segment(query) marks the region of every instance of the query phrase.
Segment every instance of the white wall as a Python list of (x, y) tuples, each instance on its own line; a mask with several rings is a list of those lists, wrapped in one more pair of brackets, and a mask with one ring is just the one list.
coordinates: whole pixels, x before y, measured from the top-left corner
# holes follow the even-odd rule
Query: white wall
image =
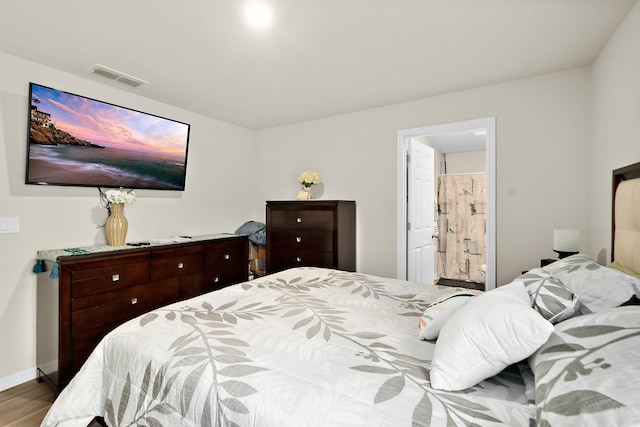
[(611, 262), (611, 175), (614, 170), (640, 161), (640, 4), (639, 2), (629, 13), (619, 28), (602, 51), (593, 67), (593, 104), (592, 168), (589, 175), (590, 195), (591, 229), (590, 252), (603, 264)]
[(552, 257), (552, 229), (557, 228), (578, 228), (583, 236), (589, 236), (587, 211), (589, 188), (585, 184), (589, 175), (588, 164), (590, 140), (590, 69), (584, 68), (433, 97), (405, 103), (260, 131), (257, 135), (261, 182), (260, 193), (264, 199), (292, 199), (297, 191), (296, 176), (303, 170), (316, 170), (324, 180), (323, 199), (352, 199), (357, 201), (357, 268), (359, 272), (394, 277), (396, 270), (396, 144), (398, 130), (478, 118), (496, 116), (497, 126), (497, 283), (503, 285), (522, 271), (539, 265), (540, 259)]
[(93, 245), (105, 242), (104, 232), (96, 226), (106, 221), (106, 210), (100, 207), (96, 188), (28, 186), (24, 184), (26, 157), (26, 139), (29, 81), (38, 83), (192, 124), (185, 192), (137, 191), (138, 200), (124, 210), (129, 222), (128, 241), (186, 234), (194, 235), (233, 231), (246, 220), (258, 218), (262, 214), (252, 195), (255, 177), (252, 172), (255, 168), (254, 132), (77, 77), (56, 70), (0, 53), (0, 217), (13, 216), (20, 218), (20, 234), (0, 234), (0, 389), (29, 378), (35, 365), (36, 274), (31, 273), (37, 250)]

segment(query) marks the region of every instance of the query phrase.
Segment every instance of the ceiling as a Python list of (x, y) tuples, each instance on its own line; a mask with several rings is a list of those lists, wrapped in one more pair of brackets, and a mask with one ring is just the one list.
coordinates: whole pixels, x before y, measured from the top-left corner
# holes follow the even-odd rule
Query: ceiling
[[(397, 103), (439, 94), (591, 64), (636, 0), (265, 0), (273, 6), (274, 24), (270, 29), (258, 30), (247, 27), (241, 18), (245, 0), (0, 0), (0, 51), (52, 67), (201, 114), (252, 129), (260, 129)], [(95, 62), (150, 82), (135, 88), (87, 72)], [(57, 88), (73, 92), (74, 88)]]
[(440, 150), (441, 153), (455, 153), (471, 151), (484, 151), (486, 148), (486, 129), (477, 129), (475, 130), (468, 130), (444, 132), (430, 135), (426, 135), (430, 145)]

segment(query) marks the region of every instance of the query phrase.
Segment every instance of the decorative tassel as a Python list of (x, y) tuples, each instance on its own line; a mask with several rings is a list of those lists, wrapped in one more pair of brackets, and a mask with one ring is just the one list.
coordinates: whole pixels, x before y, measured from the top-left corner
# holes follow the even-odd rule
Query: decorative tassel
[(43, 260), (36, 260), (36, 262), (34, 266), (33, 267), (33, 273), (41, 273), (42, 271), (42, 264)]
[(58, 263), (56, 262), (54, 262), (49, 276), (50, 279), (58, 279)]

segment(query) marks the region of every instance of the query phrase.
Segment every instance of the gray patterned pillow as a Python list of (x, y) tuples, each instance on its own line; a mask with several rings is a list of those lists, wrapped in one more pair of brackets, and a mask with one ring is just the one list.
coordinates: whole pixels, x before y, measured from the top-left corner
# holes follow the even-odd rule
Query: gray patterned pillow
[(640, 425), (640, 396), (636, 379), (640, 370), (640, 307), (619, 307), (597, 313), (574, 317), (556, 325), (548, 341), (528, 359), (535, 377), (535, 394), (537, 426), (543, 427), (558, 426), (597, 426), (636, 427)]
[(622, 305), (634, 296), (640, 296), (640, 280), (614, 269), (606, 267), (600, 265), (584, 254), (576, 254), (542, 267), (555, 278), (559, 279), (565, 286), (578, 296), (579, 301), (578, 308), (581, 313), (585, 314), (605, 310)]
[(532, 307), (542, 315), (546, 319), (555, 324), (571, 317), (577, 314), (578, 297), (572, 292), (559, 280), (542, 268), (537, 268), (531, 270), (515, 279), (523, 283), (531, 299)]

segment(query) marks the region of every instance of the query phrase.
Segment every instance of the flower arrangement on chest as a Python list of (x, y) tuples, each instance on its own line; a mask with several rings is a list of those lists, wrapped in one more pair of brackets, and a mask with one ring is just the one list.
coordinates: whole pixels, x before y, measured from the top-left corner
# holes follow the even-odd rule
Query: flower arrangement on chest
[(310, 188), (312, 185), (322, 183), (321, 178), (319, 174), (315, 172), (307, 171), (301, 173), (298, 177), (298, 182), (305, 188)]
[(315, 172), (310, 171), (306, 171), (301, 173), (298, 177), (298, 181), (303, 187), (298, 194), (297, 199), (300, 200), (311, 200), (311, 194), (310, 190), (312, 185), (319, 184), (322, 182), (319, 174)]

